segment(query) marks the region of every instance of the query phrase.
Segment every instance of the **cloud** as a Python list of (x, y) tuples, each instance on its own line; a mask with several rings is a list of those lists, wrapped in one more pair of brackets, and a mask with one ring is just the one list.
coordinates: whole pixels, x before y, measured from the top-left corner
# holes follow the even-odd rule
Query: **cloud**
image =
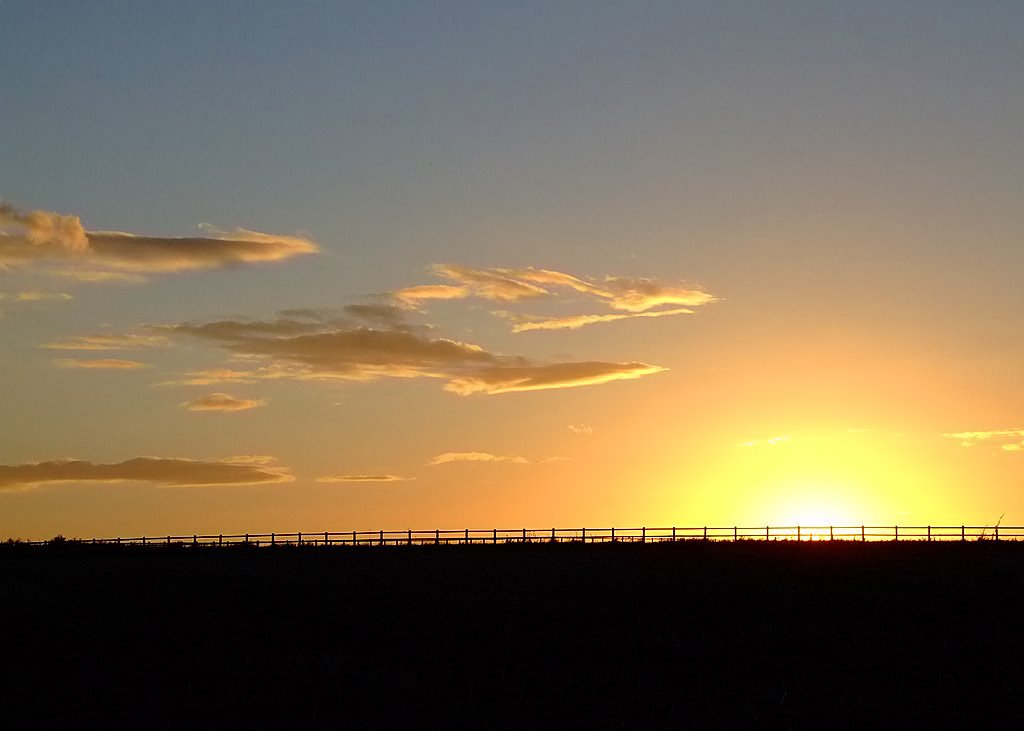
[(281, 483), (295, 480), (286, 468), (275, 465), (273, 461), (263, 457), (252, 459), (244, 457), (218, 461), (201, 461), (179, 458), (138, 457), (121, 462), (109, 464), (99, 464), (87, 461), (68, 459), (16, 465), (0, 465), (0, 491), (32, 487), (44, 484), (64, 482), (112, 483), (125, 481), (142, 482), (168, 486), (212, 486)]
[(148, 368), (148, 364), (132, 360), (116, 359), (56, 359), (53, 364), (63, 368), (94, 369), (105, 369), (126, 370)]
[(73, 299), (72, 295), (62, 292), (23, 291), (15, 293), (6, 293), (0, 292), (0, 302), (16, 302), (20, 303), (27, 302), (54, 301), (69, 301)]
[(163, 382), (159, 385), (213, 385), (233, 383), (238, 384), (252, 384), (260, 380), (259, 374), (253, 371), (247, 371), (224, 368), (188, 372), (185, 378), (181, 380)]
[(637, 362), (625, 363), (588, 362), (571, 362), (542, 365), (497, 367), (480, 369), (477, 373), (453, 378), (444, 386), (445, 390), (462, 395), (481, 393), (494, 395), (503, 393), (541, 390), (603, 384), (618, 380), (631, 380), (667, 370), (666, 368)]
[(593, 433), (593, 426), (586, 424), (570, 424), (568, 427), (569, 431), (575, 434), (584, 434), (588, 435)]
[(946, 433), (939, 435), (944, 438), (958, 440), (963, 447), (970, 447), (982, 442), (991, 442), (999, 445), (1004, 451), (1013, 452), (1024, 451), (1024, 428), (1013, 428), (1009, 429), (984, 431), (969, 431), (953, 433)]
[(512, 329), (516, 333), (537, 330), (579, 329), (587, 325), (599, 323), (638, 318), (653, 318), (685, 314), (693, 314), (694, 310), (687, 308), (676, 308), (674, 309), (626, 314), (591, 314), (554, 318), (511, 315), (516, 322)]
[(485, 452), (446, 452), (433, 457), (426, 465), (433, 466), (456, 462), (508, 462), (518, 464), (528, 464), (531, 462), (524, 457), (511, 455), (497, 455)]
[(445, 300), (462, 299), (471, 295), (470, 290), (466, 287), (440, 284), (436, 285), (419, 285), (395, 291), (391, 295), (406, 307), (416, 307), (419, 302), (426, 300)]
[(316, 478), (316, 482), (321, 483), (333, 484), (342, 483), (360, 483), (387, 482), (410, 481), (416, 479), (412, 477), (405, 477), (388, 474), (346, 474), (342, 475), (329, 475)]
[(168, 345), (168, 337), (152, 334), (91, 334), (64, 339), (41, 345), (40, 347), (46, 349), (81, 351), (100, 351), (141, 349)]
[(67, 293), (61, 292), (21, 291), (9, 293), (0, 292), (0, 316), (13, 307), (18, 307), (45, 302), (64, 302), (72, 300), (73, 296)]
[(218, 393), (209, 394), (182, 404), (183, 407), (190, 411), (215, 412), (235, 412), (248, 410), (265, 405), (266, 400), (237, 399), (225, 393)]
[(569, 289), (603, 302), (614, 310), (639, 313), (661, 306), (696, 307), (716, 301), (716, 297), (696, 287), (661, 282), (651, 278), (636, 278), (617, 276), (607, 276), (602, 279), (587, 278), (553, 270), (533, 268), (489, 268), (477, 269), (451, 264), (440, 264), (433, 267), (434, 274), (457, 283), (453, 285), (422, 285), (396, 291), (392, 296), (406, 305), (429, 299), (451, 299), (471, 296), (495, 301), (510, 302), (552, 296), (558, 288)]
[(171, 337), (194, 337), (210, 342), (257, 365), (245, 370), (223, 369), (190, 374), (186, 383), (219, 383), (274, 379), (309, 380), (337, 379), (367, 381), (383, 378), (430, 378), (446, 380), (445, 390), (462, 395), (489, 394), (583, 386), (636, 378), (666, 370), (660, 367), (638, 362), (582, 362), (540, 363), (524, 357), (490, 353), (476, 344), (425, 335), (403, 324), (372, 328), (353, 320), (304, 311), (289, 311), (288, 315), (269, 321), (236, 319), (158, 327), (153, 332)]
[(240, 228), (224, 231), (207, 226), (202, 227), (207, 235), (196, 237), (158, 237), (111, 231), (87, 231), (77, 216), (44, 211), (22, 212), (0, 202), (0, 268), (45, 263), (60, 262), (65, 268), (56, 270), (58, 274), (86, 281), (120, 281), (150, 273), (165, 273), (218, 268), (242, 264), (281, 261), (298, 255), (318, 252), (316, 244), (304, 237), (269, 234)]
[(791, 437), (788, 435), (782, 435), (762, 440), (752, 440), (735, 445), (739, 448), (750, 448), (762, 446), (772, 447), (781, 445), (791, 441)]

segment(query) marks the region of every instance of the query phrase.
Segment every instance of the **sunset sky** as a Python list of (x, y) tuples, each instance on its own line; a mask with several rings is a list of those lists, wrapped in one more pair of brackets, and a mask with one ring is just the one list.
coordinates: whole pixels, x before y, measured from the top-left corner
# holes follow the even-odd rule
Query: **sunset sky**
[(3, 0), (0, 20), (0, 538), (298, 530), (683, 525), (1024, 523), (1024, 3), (1006, 1), (517, 3), (447, 2), (63, 2)]

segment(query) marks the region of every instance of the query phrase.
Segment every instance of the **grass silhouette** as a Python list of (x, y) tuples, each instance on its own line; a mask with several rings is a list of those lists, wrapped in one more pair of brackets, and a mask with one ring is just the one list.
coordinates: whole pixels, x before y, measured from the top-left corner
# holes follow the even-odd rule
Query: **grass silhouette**
[(935, 543), (797, 542), (556, 544), (384, 547), (360, 550), (300, 546), (210, 548), (91, 545), (60, 541), (44, 548), (0, 543), (0, 621), (13, 632), (4, 652), (11, 679), (0, 685), (0, 707), (13, 725), (95, 720), (112, 727), (208, 727), (286, 723), (293, 727), (393, 728), (412, 724), (427, 728), (677, 728), (681, 726), (796, 728), (828, 722), (907, 726), (929, 723), (1014, 728), (1024, 722), (1024, 631), (1024, 544), (1002, 541)]

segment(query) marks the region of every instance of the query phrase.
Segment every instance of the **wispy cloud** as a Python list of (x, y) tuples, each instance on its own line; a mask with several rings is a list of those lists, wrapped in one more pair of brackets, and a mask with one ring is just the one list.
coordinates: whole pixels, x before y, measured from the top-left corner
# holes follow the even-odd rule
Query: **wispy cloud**
[(20, 303), (29, 302), (52, 301), (69, 301), (73, 299), (72, 295), (62, 292), (21, 291), (14, 293), (6, 293), (0, 292), (0, 302), (16, 302)]
[(308, 380), (335, 379), (369, 381), (381, 378), (432, 378), (445, 380), (444, 390), (462, 395), (491, 394), (583, 386), (637, 378), (666, 370), (658, 366), (635, 362), (582, 362), (540, 363), (525, 357), (493, 354), (474, 344), (427, 335), (401, 323), (371, 327), (351, 318), (353, 312), (346, 312), (347, 317), (325, 317), (321, 312), (289, 311), (288, 315), (271, 320), (221, 320), (198, 324), (184, 324), (154, 328), (154, 332), (171, 337), (193, 336), (218, 345), (237, 357), (244, 357), (260, 364), (248, 370), (225, 369), (192, 374), (187, 382), (202, 383), (275, 379)]
[(531, 461), (521, 456), (511, 455), (498, 455), (486, 452), (477, 452), (448, 452), (440, 454), (432, 458), (426, 465), (433, 466), (456, 462), (506, 462), (518, 464), (529, 464)]
[[(699, 288), (675, 283), (668, 283), (649, 278), (609, 276), (599, 279), (577, 276), (553, 270), (533, 268), (487, 268), (479, 269), (450, 264), (438, 264), (433, 267), (434, 274), (456, 283), (455, 285), (422, 285), (399, 290), (392, 294), (396, 299), (407, 304), (432, 299), (451, 299), (471, 296), (499, 302), (514, 302), (551, 296), (560, 289), (568, 289), (601, 301), (614, 310), (639, 313), (663, 306), (692, 307), (704, 305), (716, 301), (715, 297)], [(607, 320), (578, 321), (575, 328), (583, 325)]]
[(410, 481), (416, 478), (387, 474), (342, 474), (340, 475), (329, 475), (316, 478), (316, 482), (321, 483), (333, 484), (342, 483), (374, 483)]
[(127, 481), (142, 482), (168, 486), (209, 486), (257, 484), (290, 482), (294, 479), (289, 470), (275, 464), (273, 460), (264, 457), (254, 458), (241, 457), (218, 461), (203, 461), (178, 458), (138, 457), (117, 463), (104, 464), (72, 459), (13, 465), (0, 465), (0, 491), (31, 487), (51, 483), (110, 483)]
[(47, 349), (81, 351), (102, 351), (142, 349), (167, 345), (169, 341), (167, 337), (153, 334), (91, 334), (68, 338), (41, 345), (40, 347)]
[(87, 231), (77, 216), (38, 210), (23, 212), (0, 202), (0, 268), (38, 264), (60, 263), (56, 273), (85, 281), (123, 281), (150, 273), (164, 273), (227, 267), (232, 265), (281, 261), (298, 255), (318, 252), (317, 245), (307, 238), (263, 233), (240, 228), (226, 231), (203, 225), (206, 236), (192, 237), (158, 237), (111, 231)]
[(736, 445), (739, 448), (750, 448), (763, 446), (772, 447), (782, 445), (792, 440), (789, 435), (781, 435), (765, 439), (754, 440), (743, 442)]
[(438, 284), (433, 285), (419, 285), (395, 291), (391, 294), (395, 299), (404, 305), (414, 307), (423, 301), (434, 300), (447, 300), (462, 299), (470, 296), (471, 292), (468, 287)]
[(188, 402), (184, 402), (182, 406), (190, 411), (207, 412), (236, 412), (250, 410), (265, 405), (266, 400), (239, 399), (225, 393), (218, 392), (209, 394)]
[(588, 435), (593, 433), (593, 427), (588, 424), (570, 424), (568, 427), (569, 431), (575, 434)]
[(511, 314), (511, 318), (515, 321), (512, 330), (516, 333), (538, 330), (578, 329), (588, 325), (638, 318), (655, 318), (686, 314), (694, 314), (694, 310), (687, 308), (674, 308), (674, 309), (626, 314), (611, 313), (607, 314), (589, 314), (550, 318), (535, 316)]
[(63, 368), (90, 369), (102, 369), (125, 370), (148, 368), (148, 364), (138, 361), (119, 359), (55, 359), (53, 364)]
[(970, 431), (940, 434), (942, 438), (957, 440), (963, 447), (970, 447), (982, 442), (992, 443), (999, 446), (1003, 451), (1014, 452), (1024, 451), (1024, 427), (998, 430), (978, 431)]
[(74, 299), (71, 294), (63, 292), (32, 291), (8, 292), (0, 292), (0, 316), (13, 307), (18, 307), (48, 302), (66, 302)]

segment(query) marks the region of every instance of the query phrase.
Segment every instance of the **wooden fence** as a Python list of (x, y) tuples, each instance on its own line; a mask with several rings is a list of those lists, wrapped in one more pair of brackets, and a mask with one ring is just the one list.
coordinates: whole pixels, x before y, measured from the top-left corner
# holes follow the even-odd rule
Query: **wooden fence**
[[(205, 534), (76, 539), (76, 543), (160, 546), (230, 546), (247, 545), (257, 547), (284, 545), (327, 546), (389, 546), (536, 543), (654, 543), (684, 541), (928, 541), (1016, 541), (1024, 539), (1024, 526), (892, 526), (822, 526), (690, 527), (491, 529), (369, 531), (220, 534)], [(48, 545), (56, 541), (27, 541), (31, 545)]]

